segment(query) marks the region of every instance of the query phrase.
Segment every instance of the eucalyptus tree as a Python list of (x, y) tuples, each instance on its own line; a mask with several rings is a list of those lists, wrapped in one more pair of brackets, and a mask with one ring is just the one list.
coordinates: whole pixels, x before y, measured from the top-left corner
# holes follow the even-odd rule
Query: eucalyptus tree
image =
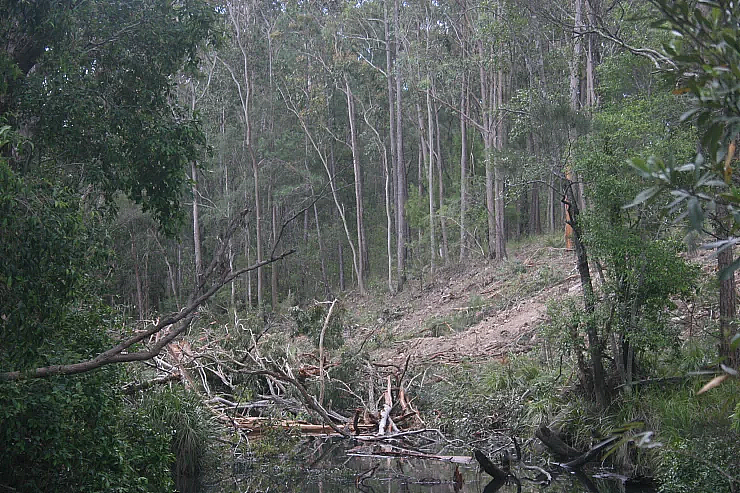
[(498, 1), (488, 8), (480, 9), (476, 23), (478, 36), (476, 42), (478, 73), (480, 112), (481, 122), (479, 126), (484, 149), (484, 158), (486, 170), (486, 205), (487, 206), (489, 258), (506, 259), (504, 212), (504, 177), (500, 159), (504, 144), (506, 127), (504, 121), (503, 102), (508, 89), (508, 70), (506, 52), (505, 10), (502, 2)]
[[(228, 22), (232, 34), (233, 46), (229, 56), (220, 56), (223, 65), (229, 73), (236, 89), (241, 110), (240, 120), (243, 126), (242, 144), (247, 156), (254, 186), (253, 197), (255, 221), (256, 262), (260, 263), (264, 258), (262, 205), (261, 198), (260, 175), (262, 160), (255, 142), (255, 132), (256, 110), (255, 94), (259, 86), (258, 76), (264, 73), (265, 62), (264, 58), (265, 50), (263, 43), (265, 39), (262, 35), (260, 2), (255, 0), (230, 0), (225, 5)], [(257, 271), (257, 309), (262, 312), (264, 301), (264, 271), (260, 267)]]
[[(313, 154), (322, 166), (336, 211), (352, 253), (352, 266), (360, 290), (364, 295), (366, 275), (364, 271), (367, 248), (363, 225), (362, 172), (359, 166), (360, 152), (355, 141), (353, 146), (353, 130), (349, 132), (349, 143), (336, 134), (336, 123), (335, 108), (338, 102), (335, 96), (337, 91), (344, 94), (345, 105), (342, 111), (347, 112), (348, 120), (356, 124), (354, 106), (354, 96), (345, 64), (351, 63), (352, 55), (345, 51), (345, 37), (338, 10), (311, 4), (296, 4), (291, 11), (297, 18), (285, 42), (290, 46), (290, 55), (280, 59), (283, 75), (279, 88), (286, 110), (291, 113), (302, 130)], [(355, 238), (351, 232), (339, 181), (342, 169), (337, 167), (335, 152), (335, 143), (346, 144), (351, 154), (355, 209)], [(340, 281), (343, 274), (340, 267)], [(297, 59), (304, 63), (296, 63)]]

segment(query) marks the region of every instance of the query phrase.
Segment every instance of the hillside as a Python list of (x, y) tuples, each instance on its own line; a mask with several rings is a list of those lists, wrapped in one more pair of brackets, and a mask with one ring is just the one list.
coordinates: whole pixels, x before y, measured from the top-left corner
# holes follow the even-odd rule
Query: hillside
[(480, 260), (464, 265), (456, 265), (443, 268), (421, 288), (418, 280), (409, 282), (406, 291), (397, 295), (366, 299), (352, 298), (347, 304), (353, 308), (356, 318), (365, 322), (354, 337), (362, 339), (375, 336), (390, 342), (372, 352), (372, 358), (378, 362), (402, 364), (408, 356), (415, 365), (469, 362), (483, 362), (501, 359), (512, 353), (527, 352), (537, 341), (537, 327), (546, 317), (548, 302), (578, 289), (579, 284), (573, 252), (560, 247), (550, 246), (541, 238), (512, 248), (508, 259), (503, 262)]

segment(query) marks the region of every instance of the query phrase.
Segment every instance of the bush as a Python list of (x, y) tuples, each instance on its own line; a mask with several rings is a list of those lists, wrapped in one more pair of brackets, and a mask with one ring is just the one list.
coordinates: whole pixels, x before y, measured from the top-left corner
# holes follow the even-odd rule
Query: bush
[(22, 492), (48, 492), (71, 491), (100, 492), (171, 492), (172, 484), (168, 471), (170, 463), (169, 436), (150, 429), (148, 422), (143, 416), (127, 412), (117, 391), (121, 381), (118, 369), (110, 367), (80, 376), (65, 376), (39, 380), (4, 383), (0, 386), (0, 442), (6, 445), (0, 457), (0, 474), (2, 486)]

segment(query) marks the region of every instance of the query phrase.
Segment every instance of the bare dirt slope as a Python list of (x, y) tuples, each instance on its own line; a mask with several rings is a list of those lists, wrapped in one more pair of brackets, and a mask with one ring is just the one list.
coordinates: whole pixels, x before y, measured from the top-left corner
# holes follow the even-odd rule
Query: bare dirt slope
[(357, 314), (365, 314), (359, 337), (374, 338), (378, 347), (371, 353), (374, 361), (400, 365), (409, 355), (415, 364), (456, 363), (464, 361), (477, 362), (504, 358), (507, 354), (528, 351), (537, 338), (536, 328), (546, 317), (547, 303), (578, 289), (578, 278), (575, 268), (574, 252), (565, 249), (548, 246), (541, 241), (535, 244), (528, 244), (511, 251), (508, 260), (502, 262), (481, 260), (464, 266), (458, 265), (441, 269), (436, 277), (421, 287), (418, 279), (408, 283), (403, 293), (380, 300), (365, 301), (353, 300), (352, 307)]

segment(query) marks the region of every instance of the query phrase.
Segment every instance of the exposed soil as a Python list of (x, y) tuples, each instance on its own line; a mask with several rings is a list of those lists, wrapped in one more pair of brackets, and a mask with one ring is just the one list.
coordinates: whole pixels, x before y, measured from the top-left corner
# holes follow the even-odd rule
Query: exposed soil
[(505, 358), (508, 354), (528, 351), (537, 340), (537, 328), (546, 317), (547, 302), (579, 289), (579, 282), (575, 267), (574, 253), (569, 250), (537, 244), (529, 244), (511, 252), (504, 262), (479, 260), (474, 264), (452, 266), (441, 269), (433, 281), (422, 288), (418, 279), (408, 282), (403, 293), (379, 300), (352, 300), (351, 309), (357, 313), (364, 313), (367, 326), (354, 333), (357, 337), (368, 338), (375, 337), (380, 347), (372, 352), (371, 357), (378, 363), (402, 365), (409, 355), (414, 365), (424, 366), (442, 363), (479, 362)]

